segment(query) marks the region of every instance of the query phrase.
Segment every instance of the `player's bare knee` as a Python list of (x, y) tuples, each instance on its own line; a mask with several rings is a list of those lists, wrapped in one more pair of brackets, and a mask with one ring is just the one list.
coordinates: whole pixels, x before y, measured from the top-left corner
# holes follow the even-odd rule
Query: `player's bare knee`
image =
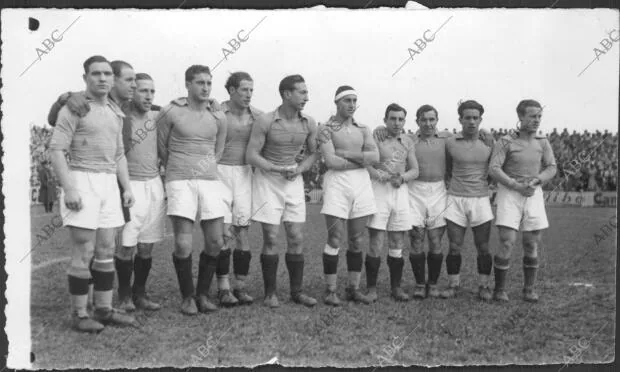
[(477, 242), (475, 243), (477, 251), (479, 255), (488, 254), (490, 254), (489, 244), (488, 240), (487, 242)]
[(67, 274), (77, 278), (86, 279), (91, 279), (91, 273), (89, 267), (90, 260), (84, 264), (81, 260), (77, 262), (72, 262), (67, 270)]
[(404, 232), (389, 232), (388, 235), (388, 248), (391, 250), (402, 250), (404, 247)]
[(413, 226), (409, 233), (410, 238), (412, 246), (414, 244), (420, 245), (423, 244), (424, 239), (425, 229), (424, 227), (414, 226)]
[(266, 242), (263, 246), (262, 250), (262, 254), (269, 255), (276, 255), (279, 253), (276, 245), (266, 244)]
[(219, 235), (215, 236), (209, 236), (209, 237), (205, 239), (205, 252), (207, 252), (207, 254), (215, 256), (215, 255), (219, 254), (220, 250), (224, 247), (224, 240), (223, 235)]
[(287, 246), (289, 250), (293, 250), (296, 252), (289, 252), (292, 253), (301, 253), (303, 245), (303, 236), (300, 234), (291, 234), (287, 236)]
[(382, 250), (380, 246), (371, 244), (369, 247), (368, 253), (367, 255), (371, 257), (380, 257), (381, 255)]
[(276, 229), (264, 229), (263, 232), (263, 238), (264, 244), (270, 246), (274, 246), (277, 244), (277, 240), (278, 230)]
[(192, 235), (187, 233), (180, 233), (175, 236), (175, 256), (182, 258), (187, 257), (192, 251)]
[(359, 233), (353, 234), (349, 237), (349, 250), (356, 252), (360, 252), (362, 251), (363, 241), (363, 234), (364, 233), (360, 232)]
[(456, 242), (452, 242), (452, 240), (449, 244), (449, 254), (454, 255), (460, 255), (462, 246)]
[(115, 250), (115, 256), (123, 260), (128, 260), (132, 258), (135, 252), (135, 248), (134, 246), (128, 247), (124, 246), (120, 245), (122, 246), (117, 246)]
[(147, 259), (151, 258), (152, 256), (152, 252), (154, 245), (153, 243), (139, 243), (137, 247), (137, 254), (140, 258)]
[(109, 247), (101, 246), (95, 246), (94, 257), (95, 259), (100, 260), (108, 260), (113, 259), (114, 255), (114, 246)]
[(334, 248), (338, 248), (340, 247), (342, 242), (341, 239), (341, 232), (337, 229), (330, 229), (328, 233), (328, 237), (327, 242), (330, 246)]
[(538, 242), (534, 240), (525, 240), (524, 238), (523, 245), (523, 252), (525, 257), (530, 257), (534, 258), (537, 257), (538, 249)]

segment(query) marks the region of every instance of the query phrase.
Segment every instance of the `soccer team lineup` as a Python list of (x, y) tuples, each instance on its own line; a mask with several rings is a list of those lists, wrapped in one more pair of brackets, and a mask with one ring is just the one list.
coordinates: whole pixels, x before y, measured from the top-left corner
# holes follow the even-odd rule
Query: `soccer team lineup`
[[(474, 100), (460, 100), (457, 111), (462, 130), (455, 134), (438, 130), (439, 113), (430, 103), (407, 109), (403, 104), (386, 102), (383, 123), (373, 131), (355, 119), (358, 92), (346, 82), (335, 82), (333, 99), (336, 114), (321, 124), (303, 111), (308, 99), (308, 89), (302, 75), (288, 75), (279, 82), (280, 106), (260, 110), (251, 105), (254, 78), (247, 72), (232, 72), (224, 84), (229, 97), (221, 102), (211, 97), (212, 73), (206, 65), (191, 65), (185, 72), (186, 97), (175, 99), (162, 108), (154, 105), (156, 83), (148, 73), (137, 72), (126, 62), (93, 55), (83, 63), (85, 91), (62, 94), (51, 108), (48, 121), (54, 128), (49, 144), (49, 157), (61, 188), (60, 215), (70, 237), (71, 259), (67, 270), (72, 328), (80, 332), (97, 333), (109, 325), (139, 326), (133, 314), (136, 310), (157, 311), (163, 307), (153, 299), (173, 294), (147, 294), (154, 244), (163, 242), (168, 218), (174, 236), (169, 252), (178, 283), (179, 312), (189, 316), (217, 311), (219, 307), (246, 305), (278, 308), (283, 299), (276, 296), (278, 266), (281, 254), (277, 239), (282, 225), (286, 242), (284, 261), (289, 277), (290, 301), (301, 306), (342, 306), (345, 300), (363, 307), (386, 295), (399, 302), (437, 298), (459, 302), (461, 253), (470, 226), (476, 251), (476, 295), (480, 301), (539, 301), (536, 288), (542, 232), (549, 227), (542, 188), (557, 173), (556, 161), (548, 137), (538, 134), (544, 107), (533, 98), (514, 103), (518, 131), (497, 139), (481, 127), (485, 106)], [(302, 175), (322, 160), (328, 169), (323, 178), (324, 247), (305, 246), (306, 200)], [(325, 291), (320, 299), (312, 298), (303, 284), (305, 255), (322, 255)], [(523, 270), (522, 292), (518, 299), (508, 297), (509, 270)], [(389, 273), (390, 292), (384, 295), (376, 288), (383, 260)], [(193, 252), (193, 231), (198, 221), (205, 243), (197, 258)], [(415, 282), (411, 294), (404, 290), (403, 271), (411, 268)], [(263, 241), (249, 241), (250, 223), (259, 224)], [(346, 275), (341, 273), (339, 288), (338, 266), (341, 250), (346, 250)], [(264, 293), (252, 293), (248, 286), (262, 277)], [(497, 183), (496, 212), (492, 209), (489, 185)], [(260, 263), (261, 272), (250, 272), (252, 253)], [(446, 286), (437, 286), (445, 262)], [(213, 281), (217, 286), (217, 299), (208, 294)], [(499, 241), (490, 242), (492, 229), (497, 229)], [(523, 247), (523, 257), (515, 257), (518, 243)], [(198, 261), (197, 280), (193, 274), (193, 259)], [(404, 123), (418, 130), (407, 135)], [(445, 234), (449, 249), (441, 249)]]

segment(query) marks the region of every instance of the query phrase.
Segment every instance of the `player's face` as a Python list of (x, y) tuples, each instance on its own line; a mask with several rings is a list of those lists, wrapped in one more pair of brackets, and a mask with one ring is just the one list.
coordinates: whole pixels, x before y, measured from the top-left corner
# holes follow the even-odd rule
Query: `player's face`
[(137, 80), (137, 87), (132, 97), (132, 101), (134, 105), (138, 110), (142, 112), (146, 112), (150, 111), (154, 97), (155, 91), (154, 84), (152, 80)]
[(309, 95), (308, 90), (305, 83), (296, 83), (294, 91), (289, 91), (285, 92), (285, 96), (291, 106), (292, 106), (299, 111), (302, 111), (306, 104), (309, 100)]
[(478, 131), (482, 118), (479, 112), (479, 110), (475, 109), (464, 109), (462, 115), (459, 119), (462, 126), (462, 130), (464, 134), (474, 134)]
[(134, 70), (128, 67), (121, 68), (120, 76), (114, 78), (114, 86), (113, 88), (121, 99), (126, 100), (131, 99), (136, 88), (135, 74)]
[(538, 107), (533, 107), (531, 106), (526, 108), (524, 115), (520, 116), (519, 118), (521, 122), (520, 129), (525, 131), (529, 133), (533, 132), (536, 133), (540, 125), (542, 114), (542, 109)]
[(426, 136), (430, 136), (435, 133), (438, 122), (437, 116), (434, 110), (429, 110), (431, 111), (424, 112), (419, 119), (415, 120), (419, 128), (421, 133)]
[(403, 128), (405, 124), (406, 120), (405, 111), (389, 111), (387, 117), (383, 119), (387, 129), (390, 135), (395, 137), (401, 134)]
[(205, 102), (209, 99), (210, 93), (212, 86), (212, 76), (207, 73), (200, 73), (194, 75), (192, 81), (186, 83), (186, 87), (188, 91), (188, 96), (197, 101), (201, 102)]
[(88, 68), (88, 73), (84, 74), (83, 78), (86, 84), (87, 91), (94, 96), (100, 97), (105, 96), (109, 93), (113, 83), (113, 72), (110, 64), (106, 62), (94, 62)]
[(348, 118), (353, 116), (357, 108), (357, 97), (354, 95), (346, 95), (336, 102), (338, 116), (345, 118)]
[(234, 102), (237, 106), (245, 108), (249, 107), (253, 93), (253, 81), (243, 80), (239, 83), (239, 87), (235, 89), (231, 89), (230, 100)]

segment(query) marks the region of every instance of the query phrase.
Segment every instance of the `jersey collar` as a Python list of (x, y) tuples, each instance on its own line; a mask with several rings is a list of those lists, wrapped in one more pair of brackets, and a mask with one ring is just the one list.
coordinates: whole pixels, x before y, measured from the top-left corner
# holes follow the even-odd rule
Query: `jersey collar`
[[(283, 106), (277, 106), (279, 107), (275, 109), (273, 115), (273, 119), (274, 121), (278, 121), (283, 119), (279, 114), (279, 109)], [(298, 111), (298, 117), (303, 121), (309, 122), (309, 117), (302, 112), (300, 111)]]
[[(225, 101), (220, 104), (221, 108), (221, 110), (225, 113), (227, 113), (231, 111), (230, 102), (230, 100), (226, 100), (228, 101)], [(249, 105), (248, 110), (251, 116), (255, 119), (259, 116), (259, 112), (256, 108), (251, 105)]]

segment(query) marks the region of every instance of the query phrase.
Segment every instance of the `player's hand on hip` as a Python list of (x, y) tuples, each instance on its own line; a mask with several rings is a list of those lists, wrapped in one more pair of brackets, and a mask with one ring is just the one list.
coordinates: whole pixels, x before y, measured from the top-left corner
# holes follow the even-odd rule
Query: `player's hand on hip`
[(72, 93), (67, 100), (66, 105), (69, 110), (73, 113), (81, 117), (83, 117), (90, 111), (90, 107), (85, 95), (86, 94), (80, 93)]
[(130, 190), (124, 190), (123, 195), (123, 206), (126, 207), (130, 208), (134, 205), (135, 201), (133, 194)]
[(66, 190), (64, 198), (65, 206), (69, 209), (74, 211), (78, 211), (82, 209), (82, 203), (81, 198), (77, 190)]

